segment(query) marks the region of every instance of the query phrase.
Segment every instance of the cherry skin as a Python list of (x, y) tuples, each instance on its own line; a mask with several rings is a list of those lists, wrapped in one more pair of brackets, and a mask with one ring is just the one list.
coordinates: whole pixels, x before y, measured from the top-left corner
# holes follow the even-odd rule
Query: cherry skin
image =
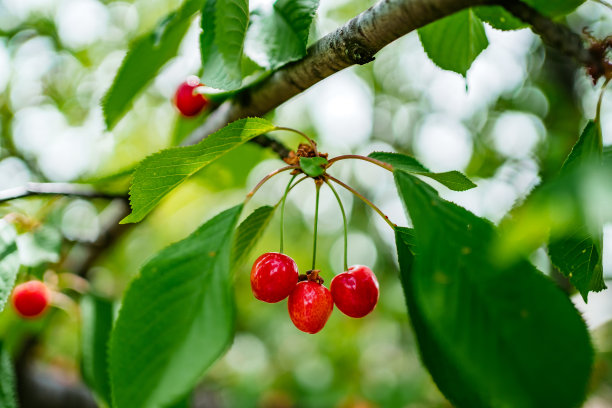
[(175, 105), (181, 114), (186, 117), (190, 117), (198, 115), (209, 103), (208, 98), (202, 94), (194, 92), (196, 88), (202, 86), (198, 78), (194, 76), (191, 76), (177, 88), (174, 100)]
[(270, 303), (276, 303), (286, 298), (293, 290), (297, 284), (299, 275), (298, 268), (294, 260), (285, 254), (273, 252), (264, 253), (264, 254), (257, 258), (252, 267), (250, 277), (252, 290), (255, 297), (260, 300)]
[(366, 266), (360, 265), (356, 265), (350, 267), (347, 271), (337, 275), (332, 280), (330, 286), (331, 294), (336, 305), (341, 312), (351, 317), (358, 318), (364, 317), (374, 309), (377, 303), (379, 296), (379, 285), (377, 280), (371, 269)]
[(32, 280), (18, 285), (14, 289), (11, 300), (14, 308), (21, 317), (28, 318), (37, 318), (45, 312), (50, 303), (51, 293), (44, 283), (36, 280)]
[(330, 291), (324, 286), (316, 282), (308, 281), (303, 281), (298, 283), (293, 292), (289, 295), (288, 304), (288, 308), (290, 317), (295, 326), (300, 330), (307, 333), (314, 334), (320, 331), (325, 325), (333, 310), (333, 300)]

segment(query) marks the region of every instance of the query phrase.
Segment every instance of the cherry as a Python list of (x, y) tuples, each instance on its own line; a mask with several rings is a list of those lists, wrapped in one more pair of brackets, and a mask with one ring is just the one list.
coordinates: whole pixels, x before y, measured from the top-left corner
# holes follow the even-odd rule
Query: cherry
[(202, 86), (199, 80), (196, 76), (191, 76), (178, 87), (175, 95), (174, 102), (178, 110), (183, 116), (190, 117), (198, 115), (209, 103), (208, 98), (202, 94), (194, 92), (196, 88)]
[(256, 298), (265, 302), (272, 303), (278, 302), (286, 298), (293, 290), (297, 284), (299, 275), (297, 266), (293, 259), (283, 253), (270, 252), (264, 254), (257, 258), (252, 267), (250, 280), (253, 293)]
[(379, 285), (377, 280), (371, 269), (366, 266), (360, 265), (350, 266), (349, 270), (339, 274), (332, 279), (330, 286), (331, 294), (336, 305), (341, 312), (351, 317), (358, 318), (364, 317), (374, 309), (377, 303), (379, 296)]
[(21, 317), (28, 318), (34, 318), (38, 317), (44, 313), (50, 303), (51, 293), (44, 283), (36, 280), (32, 280), (18, 285), (14, 289), (11, 300), (14, 308)]
[(333, 309), (333, 301), (331, 293), (326, 287), (319, 283), (309, 280), (298, 283), (293, 291), (289, 296), (288, 303), (288, 308), (290, 317), (295, 326), (300, 330), (307, 333), (314, 334), (320, 331), (325, 325)]

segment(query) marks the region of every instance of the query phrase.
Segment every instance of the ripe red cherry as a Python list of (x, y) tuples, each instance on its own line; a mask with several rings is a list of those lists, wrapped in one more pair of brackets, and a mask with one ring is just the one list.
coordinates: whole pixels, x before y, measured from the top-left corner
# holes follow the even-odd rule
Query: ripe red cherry
[(379, 285), (377, 280), (370, 268), (362, 265), (356, 265), (350, 267), (348, 271), (337, 275), (332, 280), (330, 286), (331, 294), (336, 305), (341, 312), (351, 317), (358, 318), (364, 317), (374, 309), (377, 303), (379, 296)]
[(11, 300), (14, 308), (19, 315), (25, 318), (34, 318), (38, 317), (44, 313), (50, 303), (51, 293), (44, 283), (36, 280), (32, 280), (18, 285), (14, 289)]
[(257, 299), (270, 303), (276, 303), (286, 298), (294, 289), (298, 281), (299, 272), (296, 264), (293, 259), (283, 253), (270, 252), (264, 254), (257, 258), (252, 267), (250, 279), (253, 293)]
[(202, 85), (197, 77), (191, 76), (178, 87), (175, 95), (174, 102), (177, 108), (182, 115), (188, 117), (196, 116), (198, 114), (208, 105), (209, 101), (205, 95), (194, 92), (195, 89)]
[(325, 325), (333, 309), (333, 300), (330, 292), (324, 285), (311, 281), (303, 281), (298, 283), (293, 292), (289, 295), (288, 304), (288, 308), (290, 317), (295, 326), (300, 330), (307, 333), (314, 334), (320, 331)]

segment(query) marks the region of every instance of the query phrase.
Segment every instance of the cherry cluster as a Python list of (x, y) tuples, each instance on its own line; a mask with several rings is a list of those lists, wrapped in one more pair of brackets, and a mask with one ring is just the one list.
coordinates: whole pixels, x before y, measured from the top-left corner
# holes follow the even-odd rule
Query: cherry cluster
[(318, 270), (312, 270), (303, 275), (299, 274), (297, 265), (292, 258), (282, 253), (274, 252), (268, 252), (257, 258), (252, 267), (250, 276), (251, 286), (254, 295), (257, 299), (270, 303), (276, 303), (288, 297), (288, 309), (291, 320), (299, 330), (313, 334), (319, 332), (325, 325), (332, 312), (334, 304), (345, 314), (351, 317), (360, 318), (370, 313), (376, 306), (379, 296), (379, 287), (377, 279), (369, 267), (361, 265), (352, 266), (346, 271), (339, 274), (332, 279), (329, 290), (324, 286)]

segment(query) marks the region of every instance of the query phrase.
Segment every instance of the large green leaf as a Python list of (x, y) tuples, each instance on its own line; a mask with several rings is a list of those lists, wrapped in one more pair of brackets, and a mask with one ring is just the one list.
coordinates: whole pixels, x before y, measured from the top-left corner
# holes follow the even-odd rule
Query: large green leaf
[(167, 61), (176, 55), (179, 45), (189, 26), (193, 15), (202, 7), (203, 0), (186, 0), (181, 8), (165, 17), (151, 32), (135, 40), (131, 46), (111, 86), (102, 100), (102, 106), (107, 127), (112, 128), (130, 107), (134, 98), (155, 76)]
[(242, 81), (242, 63), (243, 51), (249, 19), (249, 5), (248, 0), (206, 0), (202, 13), (201, 27), (203, 31), (200, 38), (200, 42), (203, 70), (202, 79), (205, 84), (216, 88), (230, 90), (240, 88)]
[(247, 35), (247, 46), (245, 51), (250, 58), (261, 66), (270, 69), (274, 69), (288, 62), (302, 58), (305, 54), (307, 45), (310, 27), (315, 16), (319, 0), (277, 0), (271, 9), (262, 8), (252, 13), (252, 20)]
[(144, 266), (125, 294), (122, 307), (111, 336), (109, 360), (114, 408), (155, 407), (171, 404), (183, 397), (192, 389), (210, 365), (221, 355), (231, 342), (234, 328), (234, 308), (230, 272), (230, 255), (233, 232), (243, 205), (239, 205), (223, 212), (211, 219), (186, 238), (164, 249)]
[(91, 294), (83, 296), (80, 303), (82, 323), (81, 324), (81, 337), (82, 359), (81, 364), (84, 381), (95, 394), (97, 398), (101, 400), (109, 406), (111, 405), (111, 393), (107, 359), (108, 344), (113, 323), (113, 302), (104, 298)]
[(139, 164), (134, 173), (130, 194), (130, 201), (132, 213), (120, 222), (124, 223), (138, 222), (143, 219), (159, 202), (163, 197), (189, 177), (219, 157), (257, 136), (276, 129), (274, 125), (266, 120), (258, 118), (246, 118), (234, 122), (209, 136), (196, 145), (184, 147), (177, 147), (166, 149), (147, 157)]
[(469, 68), (478, 55), (489, 45), (483, 23), (473, 10), (466, 9), (429, 24), (422, 28), (418, 29), (418, 34), (425, 51), (431, 60), (441, 68), (459, 73), (465, 77)]
[(457, 408), (500, 407), (575, 407), (584, 401), (593, 358), (593, 351), (585, 323), (569, 299), (556, 285), (524, 260), (510, 264), (502, 264), (491, 256), (490, 245), (496, 234), (495, 226), (464, 209), (441, 199), (433, 189), (420, 180), (404, 172), (396, 171), (395, 178), (398, 190), (414, 224), (414, 265), (407, 241), (398, 239), (398, 252), (403, 270), (402, 280), (423, 360), (442, 392)]
[(12, 224), (0, 219), (0, 312), (4, 309), (7, 300), (11, 294), (20, 265), (18, 252), (16, 242), (16, 232)]
[[(586, 303), (589, 291), (598, 292), (607, 288), (603, 278), (603, 223), (600, 223), (596, 232), (589, 228), (585, 224), (579, 225), (561, 236), (556, 235), (553, 230), (549, 244), (549, 252), (551, 260), (579, 291)], [(577, 172), (586, 167), (596, 165), (602, 161), (602, 139), (599, 126), (594, 121), (589, 121), (565, 162), (561, 170), (561, 176)]]
[(276, 207), (268, 206), (262, 206), (253, 211), (240, 225), (238, 228), (235, 238), (232, 251), (232, 263), (235, 265), (240, 265), (248, 255), (265, 230), (273, 216)]
[(8, 352), (2, 343), (0, 343), (0, 407), (5, 408), (17, 408), (15, 377), (14, 368)]
[(389, 164), (395, 169), (418, 175), (424, 176), (435, 180), (452, 190), (457, 191), (466, 191), (477, 186), (472, 181), (463, 174), (457, 171), (451, 171), (439, 173), (435, 173), (430, 171), (413, 157), (397, 153), (379, 152), (372, 152), (369, 157)]

